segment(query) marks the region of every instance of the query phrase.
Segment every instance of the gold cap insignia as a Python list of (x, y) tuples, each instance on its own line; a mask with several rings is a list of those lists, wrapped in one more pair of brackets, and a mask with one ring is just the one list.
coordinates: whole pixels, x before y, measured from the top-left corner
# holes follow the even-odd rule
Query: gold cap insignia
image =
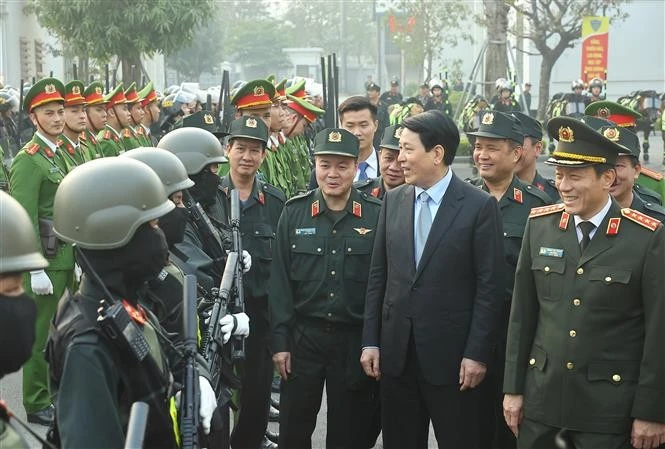
[(481, 123), (484, 125), (489, 125), (493, 124), (494, 120), (494, 114), (490, 112), (491, 113), (487, 113), (483, 116), (482, 121)]
[(265, 93), (263, 86), (256, 86), (253, 91), (254, 95), (257, 96), (263, 96)]
[(342, 141), (342, 137), (341, 133), (337, 131), (334, 131), (329, 134), (328, 139), (329, 142), (337, 143)]
[(245, 123), (246, 127), (251, 128), (257, 128), (257, 123), (256, 119), (250, 117), (250, 118), (247, 119)]
[(76, 86), (76, 85), (72, 87), (72, 93), (76, 95), (80, 95), (80, 90), (79, 86)]
[(174, 104), (172, 100), (164, 100), (162, 103), (162, 108), (167, 108), (173, 106), (173, 104)]
[(615, 142), (619, 141), (620, 132), (618, 129), (614, 128), (608, 128), (603, 131), (603, 136), (610, 140), (614, 141)]
[(558, 140), (562, 142), (574, 142), (574, 135), (572, 129), (569, 127), (560, 127), (558, 132), (559, 136)]
[(101, 95), (103, 93), (102, 88), (98, 87), (95, 87), (95, 92), (96, 94)]
[(54, 84), (48, 84), (44, 86), (44, 90), (46, 94), (52, 94), (56, 92), (56, 88), (55, 88)]
[(395, 131), (394, 136), (396, 139), (400, 139), (403, 129), (402, 127), (397, 127)]
[(204, 114), (203, 119), (205, 124), (212, 125), (214, 122), (213, 117), (209, 114)]
[(609, 117), (611, 114), (611, 112), (608, 107), (598, 108), (597, 115), (599, 117)]

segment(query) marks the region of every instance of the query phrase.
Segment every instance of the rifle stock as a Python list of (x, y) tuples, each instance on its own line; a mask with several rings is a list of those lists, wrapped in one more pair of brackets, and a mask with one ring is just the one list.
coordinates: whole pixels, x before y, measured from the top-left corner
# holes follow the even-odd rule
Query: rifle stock
[(146, 427), (150, 408), (148, 404), (144, 402), (139, 401), (132, 403), (125, 441), (124, 449), (139, 449), (143, 448)]
[(212, 223), (199, 203), (194, 200), (190, 192), (184, 190), (183, 195), (184, 202), (190, 216), (202, 239), (202, 247), (206, 253), (212, 259), (215, 272), (219, 277), (224, 271), (224, 266), (222, 265), (226, 259), (226, 255), (223, 248), (223, 244), (221, 240), (221, 235), (219, 238)]

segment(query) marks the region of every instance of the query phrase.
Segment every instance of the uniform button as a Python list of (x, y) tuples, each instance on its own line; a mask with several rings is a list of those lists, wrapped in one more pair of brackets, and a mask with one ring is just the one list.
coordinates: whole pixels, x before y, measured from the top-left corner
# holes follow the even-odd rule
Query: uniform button
[(332, 234), (336, 234), (338, 232), (336, 230), (332, 230)]
[(330, 297), (334, 297), (334, 293), (331, 292), (329, 295)]
[(331, 252), (332, 254), (336, 254), (336, 250), (332, 250)]
[(292, 249), (295, 249), (296, 247), (296, 246), (294, 243), (292, 246)]
[(576, 297), (573, 301), (573, 304), (576, 306), (580, 306), (581, 304), (581, 300), (577, 298)]
[(584, 269), (582, 268), (578, 268), (576, 272), (578, 275), (582, 275), (584, 273)]
[(323, 250), (321, 248), (317, 248), (317, 252), (321, 252)]
[(330, 274), (333, 276), (335, 276), (336, 273), (333, 269), (333, 272), (332, 270)]
[(505, 231), (503, 235), (505, 236), (503, 237), (507, 236), (507, 234)]
[(327, 313), (327, 317), (332, 317), (332, 314), (331, 313)]
[(529, 365), (533, 366), (534, 364), (535, 366), (536, 360), (535, 358), (531, 358), (529, 361)]
[(572, 362), (568, 362), (566, 363), (566, 367), (569, 371), (570, 370), (574, 369), (574, 363)]
[(604, 278), (605, 282), (611, 282), (612, 278), (609, 276), (608, 276)]
[(574, 330), (570, 330), (569, 333), (570, 337), (576, 337), (576, 331)]
[(259, 233), (259, 231), (255, 231), (255, 234), (258, 235)]
[(352, 248), (347, 248), (347, 252), (351, 252), (352, 250)]
[(550, 270), (550, 268), (551, 267), (548, 266), (544, 267), (544, 271), (547, 272), (551, 271)]
[(621, 376), (619, 374), (615, 374), (612, 376), (612, 380), (615, 382), (620, 382), (621, 380)]

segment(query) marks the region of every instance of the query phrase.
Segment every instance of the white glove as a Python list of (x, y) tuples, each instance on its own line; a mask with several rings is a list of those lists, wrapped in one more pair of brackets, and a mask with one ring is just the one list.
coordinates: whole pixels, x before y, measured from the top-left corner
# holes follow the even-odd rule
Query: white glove
[(74, 271), (75, 281), (78, 283), (80, 283), (82, 274), (82, 270), (80, 266), (76, 263), (75, 262)]
[(31, 278), (31, 290), (37, 295), (46, 295), (53, 294), (53, 287), (52, 283), (50, 279), (44, 270), (39, 270), (30, 272)]
[(242, 251), (242, 256), (243, 274), (247, 273), (250, 269), (252, 265), (252, 259), (250, 254), (245, 250)]
[[(226, 344), (232, 335), (238, 335), (245, 336), (249, 335), (249, 317), (244, 313), (239, 313), (237, 314), (228, 314), (221, 318), (219, 322), (221, 326), (221, 330), (223, 334), (223, 343)], [(234, 323), (236, 328), (234, 329)]]
[(216, 395), (209, 381), (204, 376), (199, 376), (200, 400), (200, 408), (199, 412), (202, 426), (205, 434), (207, 435), (210, 433), (211, 421), (213, 414), (217, 407)]

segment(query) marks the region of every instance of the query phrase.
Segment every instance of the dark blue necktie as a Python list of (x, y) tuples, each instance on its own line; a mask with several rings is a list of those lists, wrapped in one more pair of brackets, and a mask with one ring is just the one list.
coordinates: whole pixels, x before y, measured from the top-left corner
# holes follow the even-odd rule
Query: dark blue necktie
[(364, 180), (368, 179), (368, 176), (366, 172), (369, 165), (366, 161), (364, 161), (359, 163), (359, 173), (358, 180)]

